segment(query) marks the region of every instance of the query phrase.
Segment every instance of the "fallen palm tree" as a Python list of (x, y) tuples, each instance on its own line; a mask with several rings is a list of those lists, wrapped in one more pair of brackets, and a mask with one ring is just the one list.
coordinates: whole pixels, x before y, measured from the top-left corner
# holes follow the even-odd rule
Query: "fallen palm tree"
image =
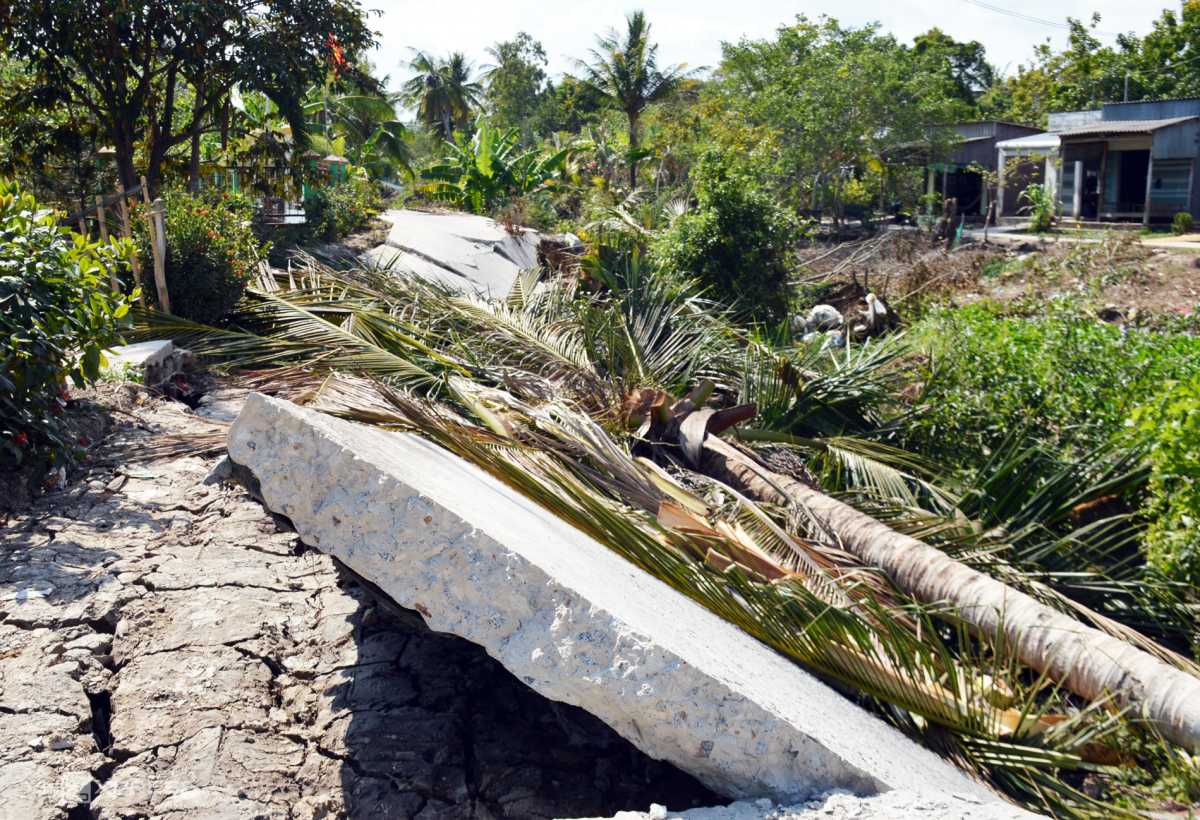
[[(727, 399), (754, 345), (685, 287), (642, 276), (617, 297), (585, 297), (562, 285), (535, 292), (531, 275), (505, 303), (456, 298), (419, 282), (340, 274), (310, 266), (294, 288), (281, 280), (278, 294), (257, 293), (225, 329), (204, 328), (158, 316), (148, 317), (145, 334), (172, 334), (194, 350), (244, 366), (291, 364), (288, 370), (256, 374), (257, 387), (365, 423), (416, 431), (476, 464), (638, 565), (769, 644), (884, 704), (885, 714), (1032, 805), (1057, 805), (1079, 814), (1103, 809), (1050, 774), (1061, 768), (1099, 768), (1083, 758), (1119, 721), (1098, 711), (1119, 704), (1186, 741), (1191, 713), (1179, 698), (1196, 679), (1032, 599), (759, 462), (711, 434), (756, 415), (747, 408), (703, 407), (717, 384)], [(852, 367), (809, 371), (814, 362), (795, 362), (783, 381), (796, 385), (776, 426), (788, 430), (873, 424), (869, 390)], [(913, 500), (938, 491), (903, 472), (904, 458), (870, 440), (784, 434), (868, 481), (854, 486), (908, 493)], [(1134, 681), (1151, 669), (1170, 686), (1137, 690), (1112, 672), (1113, 660), (1063, 646), (1049, 624), (1135, 665)], [(1083, 703), (1072, 703), (1054, 681), (1079, 689)], [(975, 596), (961, 599), (954, 579), (968, 579)], [(934, 626), (932, 617), (952, 625), (948, 635)], [(1147, 701), (1143, 692), (1169, 693)]]

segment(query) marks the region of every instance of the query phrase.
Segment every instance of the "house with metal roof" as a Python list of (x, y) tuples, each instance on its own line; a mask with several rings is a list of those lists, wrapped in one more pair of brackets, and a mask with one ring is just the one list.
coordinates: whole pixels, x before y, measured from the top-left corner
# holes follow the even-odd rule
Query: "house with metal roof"
[(1099, 119), (1060, 131), (1062, 165), (1060, 195), (1064, 216), (1078, 220), (1125, 221), (1170, 221), (1177, 212), (1200, 214), (1200, 192), (1195, 184), (1195, 167), (1200, 155), (1200, 97), (1102, 105)]
[(1042, 129), (996, 120), (988, 120), (954, 124), (950, 126), (958, 137), (950, 154), (939, 161), (926, 164), (926, 193), (946, 199), (957, 199), (957, 213), (966, 216), (987, 216), (994, 192), (986, 179), (978, 170), (997, 171), (997, 146), (1000, 142), (1043, 134)]
[(995, 213), (997, 217), (1011, 217), (1019, 215), (1023, 206), (1021, 195), (1030, 185), (1049, 184), (1053, 193), (1057, 193), (1061, 187), (1060, 132), (1088, 125), (1099, 120), (1101, 116), (1100, 110), (1052, 113), (1048, 118), (1047, 131), (996, 142), (997, 156), (996, 163), (998, 178)]

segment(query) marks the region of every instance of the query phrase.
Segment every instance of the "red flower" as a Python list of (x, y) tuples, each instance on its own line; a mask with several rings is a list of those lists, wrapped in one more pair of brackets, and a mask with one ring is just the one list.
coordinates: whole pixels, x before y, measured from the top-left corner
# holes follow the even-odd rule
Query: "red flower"
[(69, 395), (65, 389), (60, 388), (57, 392), (60, 399), (64, 401), (69, 401)]
[(81, 435), (78, 439), (78, 443), (82, 446), (88, 446), (89, 442), (86, 436)]
[(334, 65), (335, 74), (341, 77), (341, 69), (347, 65), (347, 63), (344, 57), (343, 50), (334, 34), (330, 33), (328, 38), (327, 45), (331, 52), (331, 59)]
[(61, 414), (62, 410), (61, 406), (54, 404), (51, 408), (53, 414), (57, 415)]
[(23, 432), (16, 435), (14, 439), (15, 443), (19, 446), (22, 446), (27, 443), (28, 439), (27, 434)]
[(215, 238), (215, 235), (216, 236), (214, 232), (210, 230), (211, 231), (207, 231), (207, 236), (210, 238)]

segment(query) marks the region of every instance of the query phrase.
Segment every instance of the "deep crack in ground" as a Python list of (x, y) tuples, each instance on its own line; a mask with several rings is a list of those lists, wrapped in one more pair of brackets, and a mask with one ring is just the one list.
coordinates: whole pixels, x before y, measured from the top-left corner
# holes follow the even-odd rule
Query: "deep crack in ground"
[[(264, 817), (519, 818), (596, 816), (663, 803), (680, 808), (721, 802), (691, 777), (646, 756), (583, 710), (548, 701), (519, 682), (480, 648), (459, 638), (428, 632), (419, 614), (388, 606), (322, 554), (307, 549), (239, 486), (201, 484), (214, 459), (188, 457), (169, 462), (101, 464), (4, 523), (0, 540), (0, 818)], [(175, 402), (150, 401), (121, 416), (127, 440), (147, 428), (180, 432), (210, 428)]]

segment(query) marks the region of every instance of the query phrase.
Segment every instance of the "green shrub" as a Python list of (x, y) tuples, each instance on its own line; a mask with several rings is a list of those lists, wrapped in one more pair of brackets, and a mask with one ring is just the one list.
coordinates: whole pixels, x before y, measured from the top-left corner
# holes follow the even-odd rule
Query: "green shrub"
[(1175, 215), (1172, 224), (1172, 233), (1175, 235), (1182, 235), (1192, 233), (1194, 229), (1194, 220), (1191, 214), (1186, 212), (1180, 212)]
[(125, 297), (111, 288), (110, 274), (122, 274), (132, 245), (126, 240), (92, 244), (58, 226), (54, 212), (39, 208), (32, 195), (22, 192), (16, 183), (0, 178), (0, 466), (8, 467), (33, 463), (33, 481), (38, 484), (48, 471), (75, 456), (75, 442), (70, 440), (59, 420), (66, 403), (65, 383), (68, 376), (79, 388), (99, 378), (103, 350), (121, 342), (118, 334), (130, 306)]
[(1031, 439), (1067, 446), (1094, 447), (1118, 433), (1133, 404), (1155, 393), (1164, 381), (1187, 378), (1200, 373), (1200, 338), (1180, 333), (1163, 334), (1121, 329), (1072, 312), (1067, 305), (1058, 306), (1047, 316), (1031, 317), (1003, 315), (1001, 308), (984, 304), (934, 311), (913, 328), (912, 334), (926, 339), (931, 347), (933, 367), (920, 403), (925, 407), (910, 434), (909, 448), (962, 465), (1001, 440), (1016, 427), (1026, 427)]
[(789, 307), (787, 280), (794, 266), (794, 244), (799, 232), (794, 218), (760, 188), (749, 168), (728, 154), (711, 149), (703, 155), (692, 171), (697, 206), (682, 215), (652, 249), (652, 259), (695, 276), (713, 297), (736, 305), (758, 320), (777, 323), (787, 316)]
[[(236, 305), (253, 279), (264, 254), (255, 233), (255, 224), (259, 217), (258, 209), (251, 200), (241, 194), (213, 193), (195, 197), (183, 191), (170, 191), (165, 194), (167, 246), (165, 276), (172, 314), (199, 323), (210, 324), (219, 320)], [(152, 271), (148, 238), (143, 226), (139, 235), (140, 255), (145, 270)], [(150, 291), (158, 298), (152, 273), (143, 277)]]
[(1056, 209), (1056, 203), (1051, 186), (1048, 183), (1044, 185), (1031, 185), (1022, 192), (1018, 199), (1026, 204), (1019, 209), (1019, 213), (1028, 213), (1031, 220), (1029, 230), (1034, 233), (1045, 233), (1050, 231), (1052, 227)]
[(310, 242), (333, 242), (366, 227), (372, 219), (382, 211), (382, 199), (376, 185), (370, 181), (356, 179), (342, 184), (332, 185), (310, 191), (304, 203), (305, 216), (304, 239)]
[(1126, 423), (1130, 436), (1149, 443), (1151, 468), (1150, 496), (1146, 511), (1151, 521), (1144, 538), (1148, 559), (1163, 573), (1194, 586), (1200, 585), (1200, 375), (1170, 384), (1166, 392), (1134, 410)]

